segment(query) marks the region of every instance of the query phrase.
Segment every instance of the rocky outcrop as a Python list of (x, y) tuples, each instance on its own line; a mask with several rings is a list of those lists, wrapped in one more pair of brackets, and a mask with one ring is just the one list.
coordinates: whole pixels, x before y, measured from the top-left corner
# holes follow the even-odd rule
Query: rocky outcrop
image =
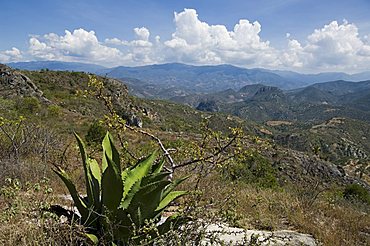
[(335, 165), (330, 162), (325, 161), (320, 159), (313, 156), (309, 156), (303, 153), (296, 151), (289, 151), (289, 155), (284, 155), (276, 164), (277, 168), (282, 174), (293, 182), (305, 182), (309, 183), (315, 180), (320, 181), (321, 184), (326, 182), (330, 183), (334, 181), (343, 182), (345, 173)]
[(0, 64), (0, 95), (5, 98), (12, 98), (17, 96), (24, 97), (35, 97), (39, 99), (44, 102), (48, 102), (48, 100), (43, 96), (43, 92), (27, 77), (18, 71), (14, 70), (6, 65)]
[(201, 101), (197, 107), (196, 108), (197, 110), (211, 112), (215, 112), (219, 111), (219, 108), (216, 102), (212, 100), (208, 100), (210, 101)]
[(240, 228), (230, 227), (224, 224), (212, 224), (205, 227), (205, 239), (200, 243), (203, 245), (272, 245), (309, 246), (313, 246), (320, 245), (313, 237), (312, 235), (299, 233), (299, 232), (288, 230), (271, 231), (249, 230), (245, 230)]
[(323, 160), (316, 156), (308, 155), (302, 152), (286, 149), (281, 149), (274, 154), (270, 152), (264, 152), (265, 157), (266, 155), (269, 159), (274, 160), (273, 165), (278, 171), (280, 180), (283, 184), (287, 181), (294, 184), (309, 184), (311, 185), (316, 183), (320, 185), (320, 187), (327, 187), (334, 183), (341, 185), (345, 185), (355, 183), (361, 184), (365, 188), (370, 191), (370, 185), (359, 178), (351, 175), (342, 168), (344, 167), (333, 164), (332, 162)]
[(137, 127), (142, 128), (143, 124), (141, 118), (135, 115), (135, 114), (131, 114), (128, 116), (123, 118), (126, 120), (126, 124), (128, 124), (128, 125)]

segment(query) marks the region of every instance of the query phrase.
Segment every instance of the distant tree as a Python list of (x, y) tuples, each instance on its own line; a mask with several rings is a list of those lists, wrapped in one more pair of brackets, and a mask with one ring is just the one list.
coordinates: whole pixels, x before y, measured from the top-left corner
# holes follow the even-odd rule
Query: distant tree
[(99, 121), (96, 121), (91, 124), (85, 137), (86, 141), (88, 145), (96, 145), (100, 144), (104, 137), (106, 131), (102, 125)]

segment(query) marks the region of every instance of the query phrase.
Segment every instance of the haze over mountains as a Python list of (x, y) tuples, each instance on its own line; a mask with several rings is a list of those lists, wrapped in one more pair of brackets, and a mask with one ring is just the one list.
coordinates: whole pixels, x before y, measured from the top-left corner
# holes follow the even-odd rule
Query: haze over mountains
[(102, 66), (91, 64), (51, 61), (35, 61), (33, 62), (27, 62), (9, 63), (8, 65), (14, 68), (29, 70), (41, 70), (39, 69), (79, 71), (90, 72), (120, 79), (126, 82), (131, 88), (133, 93), (139, 96), (163, 98), (169, 98), (175, 96), (187, 95), (195, 93), (208, 93), (217, 92), (229, 89), (238, 90), (246, 85), (255, 84), (261, 84), (278, 87), (281, 89), (294, 89), (304, 87), (316, 83), (339, 80), (354, 81), (362, 81), (370, 79), (370, 72), (360, 73), (351, 75), (343, 73), (335, 73), (303, 74), (289, 71), (269, 70), (256, 68), (252, 69), (241, 68), (230, 65), (202, 66), (197, 66), (174, 63), (133, 67), (126, 67), (122, 66), (110, 68), (105, 68)]

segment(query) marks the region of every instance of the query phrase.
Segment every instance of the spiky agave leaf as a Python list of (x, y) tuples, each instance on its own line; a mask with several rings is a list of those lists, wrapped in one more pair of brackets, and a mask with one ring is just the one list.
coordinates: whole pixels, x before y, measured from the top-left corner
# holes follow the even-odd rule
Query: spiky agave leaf
[(126, 200), (126, 203), (125, 201), (126, 197), (129, 193), (134, 185), (138, 183), (140, 185), (142, 179), (148, 174), (152, 167), (154, 161), (155, 161), (157, 154), (156, 150), (149, 156), (144, 160), (137, 164), (135, 167), (126, 169), (122, 174), (122, 178), (124, 183), (124, 187), (122, 199), (121, 203), (121, 207), (126, 207), (126, 209), (128, 205)]
[(101, 211), (101, 171), (99, 165), (95, 159), (91, 159), (90, 157), (87, 161), (90, 174), (92, 183), (94, 204), (94, 208), (99, 214)]
[(144, 186), (154, 182), (167, 179), (167, 177), (172, 173), (168, 172), (161, 172), (159, 173), (152, 173), (146, 176), (142, 179), (141, 185)]
[(121, 169), (120, 164), (120, 160), (119, 153), (115, 147), (114, 142), (113, 144), (113, 139), (110, 133), (108, 132), (107, 131), (106, 135), (103, 140), (102, 145), (103, 149), (102, 166), (102, 172), (104, 173), (106, 168), (108, 167), (108, 161), (106, 158), (107, 155), (116, 165), (118, 170), (120, 171)]
[(185, 177), (177, 179), (171, 182), (171, 184), (164, 189), (163, 194), (163, 198), (165, 197), (172, 191), (180, 184), (190, 177), (191, 176), (185, 176)]
[[(161, 180), (147, 185), (141, 188), (134, 196), (131, 203), (127, 209), (131, 215), (133, 220), (136, 225), (141, 226), (145, 219), (155, 219), (157, 214), (155, 211), (160, 203), (163, 189), (171, 183), (170, 181), (166, 180)], [(137, 214), (137, 211), (140, 211), (140, 214)], [(141, 210), (137, 210), (138, 207)]]
[(155, 210), (155, 212), (159, 213), (163, 211), (169, 204), (178, 198), (183, 196), (189, 193), (186, 191), (173, 191), (171, 192), (161, 199), (161, 202), (160, 202)]
[(102, 176), (102, 196), (103, 214), (108, 214), (103, 211), (106, 210), (110, 215), (114, 215), (121, 201), (123, 192), (123, 185), (119, 168), (117, 164), (110, 158), (105, 151), (105, 157), (107, 162), (107, 166)]
[(138, 180), (131, 188), (129, 192), (126, 196), (122, 201), (120, 207), (124, 209), (127, 209), (129, 206), (133, 198), (139, 190), (146, 186), (147, 186), (152, 183), (158, 182), (159, 181), (167, 179), (165, 178), (170, 174), (167, 172), (162, 172), (164, 173), (152, 174), (148, 175), (144, 177), (143, 178), (142, 180)]
[(86, 187), (87, 201), (87, 206), (91, 208), (92, 207), (94, 206), (94, 203), (96, 199), (96, 197), (94, 197), (98, 194), (94, 194), (94, 186), (91, 173), (89, 159), (87, 155), (85, 145), (81, 138), (75, 133), (74, 134), (74, 135), (77, 141), (83, 164), (85, 179)]
[(161, 161), (156, 164), (155, 163), (152, 167), (152, 174), (157, 174), (161, 172), (163, 168), (165, 162), (164, 157)]
[(74, 202), (74, 203), (78, 210), (81, 215), (82, 222), (85, 223), (89, 215), (89, 211), (86, 204), (78, 193), (77, 189), (68, 175), (64, 170), (58, 167), (57, 167), (56, 171), (55, 168), (53, 171), (59, 176), (66, 186)]

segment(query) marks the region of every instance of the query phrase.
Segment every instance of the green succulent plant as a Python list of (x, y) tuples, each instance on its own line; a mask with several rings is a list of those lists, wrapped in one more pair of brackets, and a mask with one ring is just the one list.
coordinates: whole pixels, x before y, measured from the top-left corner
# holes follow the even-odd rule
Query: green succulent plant
[[(81, 196), (78, 192), (75, 185), (65, 171), (58, 167), (54, 171), (62, 180), (68, 189), (76, 207), (80, 213), (79, 222), (87, 228), (88, 236), (92, 241), (96, 243), (104, 237), (110, 241), (121, 244), (126, 244), (131, 241), (139, 242), (150, 234), (150, 238), (154, 238), (167, 232), (185, 221), (181, 216), (175, 214), (167, 218), (164, 223), (158, 224), (162, 213), (171, 202), (188, 193), (185, 191), (175, 191), (176, 186), (185, 180), (186, 177), (172, 181), (168, 180), (169, 172), (163, 171), (164, 161), (160, 162), (155, 162), (157, 155), (156, 151), (146, 158), (135, 165), (121, 170), (120, 159), (119, 153), (114, 145), (111, 135), (108, 131), (102, 143), (103, 150), (102, 163), (101, 168), (96, 160), (89, 157), (86, 152), (85, 145), (79, 136), (75, 134), (81, 155), (82, 159), (86, 183), (86, 197)], [(148, 224), (148, 220), (155, 224), (155, 230), (141, 230)]]

